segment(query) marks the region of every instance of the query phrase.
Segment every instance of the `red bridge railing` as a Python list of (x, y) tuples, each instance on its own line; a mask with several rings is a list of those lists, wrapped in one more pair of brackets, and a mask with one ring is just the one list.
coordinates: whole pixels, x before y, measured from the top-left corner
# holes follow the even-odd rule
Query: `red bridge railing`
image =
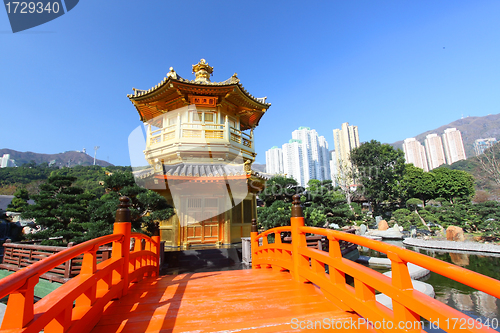
[[(278, 270), (288, 270), (296, 281), (311, 282), (318, 286), (326, 297), (345, 311), (355, 312), (373, 324), (378, 332), (401, 331), (423, 332), (422, 318), (429, 320), (447, 332), (497, 332), (478, 321), (414, 289), (406, 263), (412, 263), (498, 298), (500, 298), (500, 281), (442, 261), (425, 255), (359, 236), (332, 230), (304, 226), (304, 220), (300, 203), (300, 197), (295, 195), (292, 211), (291, 226), (276, 228), (257, 234), (256, 225), (252, 226), (251, 240), (252, 244), (252, 268), (272, 268)], [(386, 276), (369, 268), (342, 257), (339, 241), (354, 243), (386, 254), (391, 261), (392, 278)], [(308, 248), (306, 242), (306, 234), (325, 235), (329, 241), (329, 252)], [(392, 298), (393, 310), (376, 301), (376, 290)], [(292, 232), (292, 244), (285, 244), (281, 242), (281, 232)], [(354, 278), (354, 287), (346, 283), (346, 274)], [(268, 243), (267, 237), (274, 233), (274, 243)], [(261, 238), (262, 245), (258, 246)]]
[[(117, 211), (113, 234), (97, 238), (69, 248), (22, 269), (11, 275), (0, 280), (0, 298), (10, 295), (0, 332), (39, 332), (43, 330), (45, 333), (62, 332), (88, 332), (95, 326), (108, 302), (126, 294), (131, 283), (148, 276), (157, 276), (159, 272), (159, 236), (148, 237), (138, 233), (131, 233), (130, 214), (128, 207), (128, 198), (122, 196), (120, 206)], [(38, 282), (40, 276), (65, 262), (83, 254), (83, 260), (80, 274), (34, 304), (34, 287)], [(100, 246), (112, 242), (112, 257), (98, 264), (96, 253)], [(134, 249), (130, 250), (131, 239), (135, 239)]]

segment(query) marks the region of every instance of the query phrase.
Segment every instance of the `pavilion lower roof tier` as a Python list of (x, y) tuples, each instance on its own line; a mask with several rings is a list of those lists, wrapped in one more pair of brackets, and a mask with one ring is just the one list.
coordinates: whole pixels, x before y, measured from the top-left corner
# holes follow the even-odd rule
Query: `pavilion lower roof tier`
[(135, 178), (140, 180), (147, 179), (152, 177), (170, 180), (191, 180), (196, 179), (201, 180), (205, 179), (227, 181), (227, 180), (242, 179), (249, 179), (262, 181), (262, 185), (273, 176), (272, 175), (255, 171), (250, 169), (249, 172), (244, 170), (244, 165), (214, 164), (202, 164), (183, 163), (175, 165), (163, 165), (163, 170), (159, 174), (153, 167), (142, 170), (134, 171), (133, 174)]
[(229, 80), (222, 82), (196, 82), (183, 79), (178, 76), (166, 78), (156, 86), (148, 90), (142, 90), (134, 89), (134, 93), (127, 96), (137, 109), (143, 122), (148, 121), (167, 112), (181, 108), (192, 104), (202, 107), (222, 107), (223, 109), (230, 110), (240, 117), (241, 129), (244, 130), (256, 127), (264, 114), (271, 104), (265, 102), (266, 98), (255, 98), (246, 91), (240, 83), (235, 74)]

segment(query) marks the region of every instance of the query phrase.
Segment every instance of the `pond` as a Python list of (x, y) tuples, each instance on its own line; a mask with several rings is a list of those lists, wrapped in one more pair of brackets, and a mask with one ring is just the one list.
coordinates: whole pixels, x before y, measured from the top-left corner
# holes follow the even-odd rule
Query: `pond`
[[(422, 280), (433, 286), (436, 296), (434, 298), (440, 301), (483, 323), (489, 323), (489, 326), (500, 332), (500, 300), (495, 297), (489, 295), (438, 274), (432, 272), (429, 276)], [(500, 280), (500, 256), (474, 254), (474, 252), (453, 252), (430, 249), (407, 247), (409, 249), (465, 268), (478, 273)], [(365, 249), (359, 252), (363, 255), (375, 257), (386, 257), (385, 254), (369, 249)], [(442, 330), (429, 328), (426, 325), (425, 330), (429, 332), (443, 332)], [(403, 247), (402, 242), (387, 242), (398, 246)], [(378, 268), (377, 271), (388, 271), (389, 268), (384, 269)], [(456, 330), (460, 329), (460, 323), (456, 323)], [(453, 327), (451, 319), (448, 327)], [(463, 323), (467, 329), (468, 323)]]

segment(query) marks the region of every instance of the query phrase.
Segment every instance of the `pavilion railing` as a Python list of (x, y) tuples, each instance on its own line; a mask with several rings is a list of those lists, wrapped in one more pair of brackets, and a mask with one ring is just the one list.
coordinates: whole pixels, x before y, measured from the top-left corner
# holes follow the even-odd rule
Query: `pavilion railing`
[[(424, 332), (422, 317), (447, 332), (497, 332), (478, 321), (414, 289), (406, 263), (412, 263), (498, 298), (500, 298), (500, 281), (442, 261), (421, 254), (367, 238), (338, 231), (304, 226), (300, 197), (295, 195), (292, 209), (291, 226), (275, 228), (258, 234), (256, 224), (252, 225), (251, 241), (252, 245), (252, 268), (271, 268), (281, 271), (288, 270), (296, 281), (313, 283), (318, 286), (326, 297), (345, 311), (356, 312), (380, 332), (398, 331), (407, 332)], [(392, 278), (384, 275), (369, 268), (342, 257), (339, 241), (351, 242), (386, 254), (391, 261)], [(308, 248), (306, 242), (306, 234), (325, 235), (329, 241), (329, 252)], [(376, 301), (375, 295), (378, 290), (392, 299), (392, 310)], [(289, 245), (281, 242), (281, 232), (291, 232), (292, 241)], [(346, 283), (346, 274), (354, 278), (354, 287)], [(274, 243), (269, 243), (267, 237), (274, 233)], [(258, 245), (261, 238), (263, 245)]]
[[(95, 326), (108, 302), (127, 294), (130, 284), (148, 276), (159, 276), (159, 236), (148, 237), (139, 233), (131, 233), (130, 212), (127, 207), (129, 199), (125, 197), (120, 197), (120, 207), (117, 211), (113, 234), (87, 241), (57, 253), (20, 270), (0, 280), (0, 298), (10, 295), (0, 332), (39, 332), (43, 330), (45, 333), (64, 332), (88, 332)], [(41, 276), (56, 266), (83, 254), (83, 260), (80, 274), (34, 304), (34, 288)], [(98, 264), (96, 253), (100, 246), (112, 242), (112, 257)], [(131, 239), (135, 239), (134, 248), (130, 249)]]

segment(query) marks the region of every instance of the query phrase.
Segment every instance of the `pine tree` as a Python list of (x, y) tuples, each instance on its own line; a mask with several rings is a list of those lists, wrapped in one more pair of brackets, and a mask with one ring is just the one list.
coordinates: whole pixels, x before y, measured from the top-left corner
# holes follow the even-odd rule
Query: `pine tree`
[(23, 212), (28, 205), (29, 195), (28, 191), (24, 188), (20, 188), (14, 193), (14, 197), (10, 204), (7, 206), (7, 210), (13, 212)]
[(40, 186), (40, 194), (31, 196), (36, 204), (27, 206), (22, 215), (23, 218), (34, 218), (36, 224), (41, 227), (41, 231), (37, 233), (29, 235), (29, 238), (39, 239), (43, 239), (42, 245), (59, 245), (67, 243), (73, 239), (83, 235), (84, 231), (83, 223), (88, 222), (90, 217), (89, 210), (89, 203), (94, 197), (91, 193), (86, 193), (79, 187), (72, 186), (72, 183), (77, 179), (74, 177), (55, 174), (49, 177), (46, 182)]

